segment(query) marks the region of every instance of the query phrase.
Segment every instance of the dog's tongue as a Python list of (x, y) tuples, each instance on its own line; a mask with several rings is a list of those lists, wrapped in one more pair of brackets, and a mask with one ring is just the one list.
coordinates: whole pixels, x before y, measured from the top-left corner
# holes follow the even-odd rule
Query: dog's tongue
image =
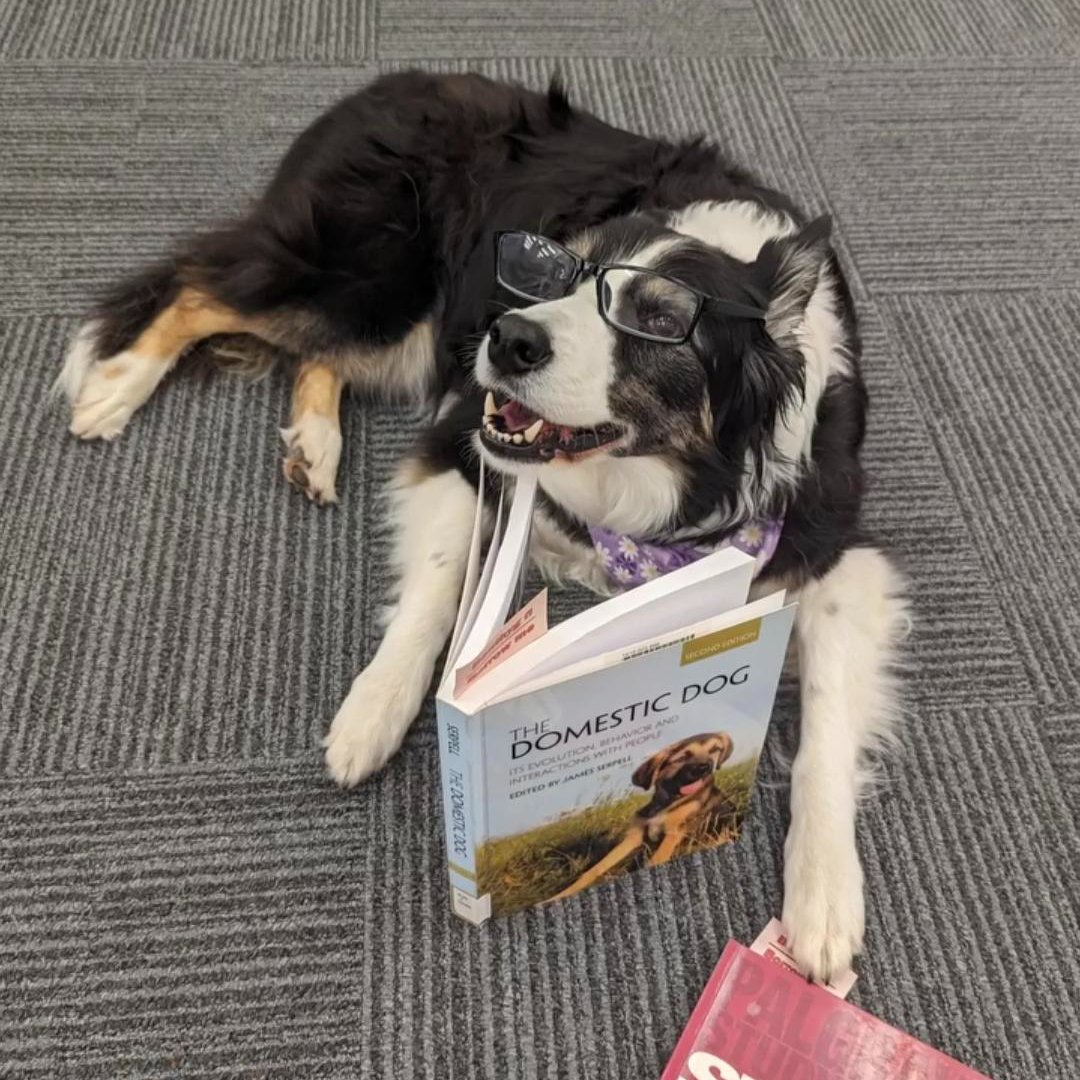
[(708, 778), (703, 778), (683, 786), (679, 790), (681, 795), (686, 796), (692, 795), (696, 793), (705, 785)]
[(498, 410), (503, 422), (506, 431), (512, 434), (526, 429), (539, 418), (527, 409), (522, 403), (512, 400)]

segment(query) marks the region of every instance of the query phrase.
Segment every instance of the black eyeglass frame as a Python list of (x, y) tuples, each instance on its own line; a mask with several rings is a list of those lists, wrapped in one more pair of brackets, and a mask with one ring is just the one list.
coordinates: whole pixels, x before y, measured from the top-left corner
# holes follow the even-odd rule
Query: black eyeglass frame
[[(621, 333), (662, 344), (683, 344), (692, 336), (706, 302), (716, 305), (717, 310), (741, 318), (764, 320), (767, 313), (762, 309), (703, 293), (672, 276), (647, 268), (622, 263), (610, 264), (590, 262), (550, 238), (518, 229), (497, 230), (494, 235), (496, 281), (502, 287), (516, 296), (538, 304), (565, 298), (579, 280), (590, 275), (595, 275), (598, 313), (605, 323)], [(607, 314), (603, 301), (603, 282), (608, 271), (625, 270), (663, 279), (681, 288), (695, 297), (696, 305), (686, 331), (678, 338), (656, 335), (618, 325)], [(532, 238), (551, 245), (571, 259), (575, 265), (575, 271), (566, 282), (562, 296), (552, 298), (536, 297), (522, 291), (507, 283), (500, 272), (500, 245), (503, 237), (512, 235)]]

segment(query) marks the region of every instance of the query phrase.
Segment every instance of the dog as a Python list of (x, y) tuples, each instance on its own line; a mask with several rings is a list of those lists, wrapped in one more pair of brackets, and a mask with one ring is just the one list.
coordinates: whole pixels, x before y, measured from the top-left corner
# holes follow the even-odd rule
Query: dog
[(600, 529), (647, 576), (673, 551), (715, 549), (740, 531), (776, 533), (776, 547), (759, 559), (757, 589), (788, 588), (801, 600), (796, 633), (802, 687), (801, 742), (792, 766), (783, 914), (797, 959), (818, 978), (845, 968), (863, 943), (862, 874), (855, 841), (856, 803), (870, 753), (888, 738), (896, 693), (890, 667), (904, 606), (902, 584), (887, 555), (864, 539), (858, 521), (864, 478), (859, 459), (867, 406), (852, 299), (829, 241), (829, 220), (807, 221), (787, 197), (762, 185), (705, 139), (675, 142), (620, 130), (571, 105), (557, 81), (545, 95), (483, 78), (412, 71), (382, 77), (329, 110), (298, 137), (252, 210), (181, 245), (174, 256), (111, 289), (74, 338), (56, 385), (71, 405), (70, 431), (81, 439), (114, 439), (183, 356), (206, 341), (232, 357), (255, 345), (251, 367), (264, 369), (270, 352), (296, 365), (283, 468), (286, 479), (316, 504), (335, 503), (342, 389), (424, 403), (432, 420), (388, 484), (397, 586), (383, 640), (343, 700), (324, 741), (329, 774), (350, 787), (379, 769), (399, 747), (425, 696), (454, 620), (472, 529), (480, 457), (490, 476), (539, 476), (532, 545), (533, 562), (552, 580), (580, 582), (602, 593), (619, 586), (595, 536)]
[(656, 752), (635, 770), (631, 780), (636, 786), (653, 791), (651, 800), (636, 813), (625, 835), (611, 851), (551, 900), (559, 900), (576, 894), (599, 880), (649, 841), (659, 843), (648, 859), (650, 865), (659, 865), (671, 859), (688, 834), (703, 821), (732, 816), (735, 808), (713, 783), (713, 775), (732, 754), (732, 739), (725, 733), (694, 735)]

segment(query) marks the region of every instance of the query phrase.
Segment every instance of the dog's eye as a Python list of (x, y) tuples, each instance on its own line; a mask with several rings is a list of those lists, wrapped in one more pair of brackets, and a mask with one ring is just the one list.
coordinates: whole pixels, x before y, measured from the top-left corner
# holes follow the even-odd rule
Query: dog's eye
[(646, 332), (660, 337), (671, 338), (680, 337), (685, 328), (680, 325), (680, 321), (670, 314), (665, 312), (656, 312), (642, 319), (642, 327)]

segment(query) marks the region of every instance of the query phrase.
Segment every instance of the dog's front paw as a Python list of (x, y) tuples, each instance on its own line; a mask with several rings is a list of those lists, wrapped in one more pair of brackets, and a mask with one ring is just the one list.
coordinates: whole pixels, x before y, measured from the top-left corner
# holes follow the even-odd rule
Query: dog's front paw
[(828, 830), (799, 826), (793, 819), (785, 847), (785, 891), (782, 921), (790, 936), (790, 946), (797, 963), (816, 981), (827, 981), (849, 969), (855, 956), (862, 948), (865, 921), (862, 872), (853, 838), (844, 839), (828, 835)]
[(391, 674), (380, 672), (372, 665), (358, 676), (338, 711), (323, 742), (327, 768), (331, 778), (344, 787), (352, 787), (379, 770), (398, 749), (417, 710), (409, 688)]

